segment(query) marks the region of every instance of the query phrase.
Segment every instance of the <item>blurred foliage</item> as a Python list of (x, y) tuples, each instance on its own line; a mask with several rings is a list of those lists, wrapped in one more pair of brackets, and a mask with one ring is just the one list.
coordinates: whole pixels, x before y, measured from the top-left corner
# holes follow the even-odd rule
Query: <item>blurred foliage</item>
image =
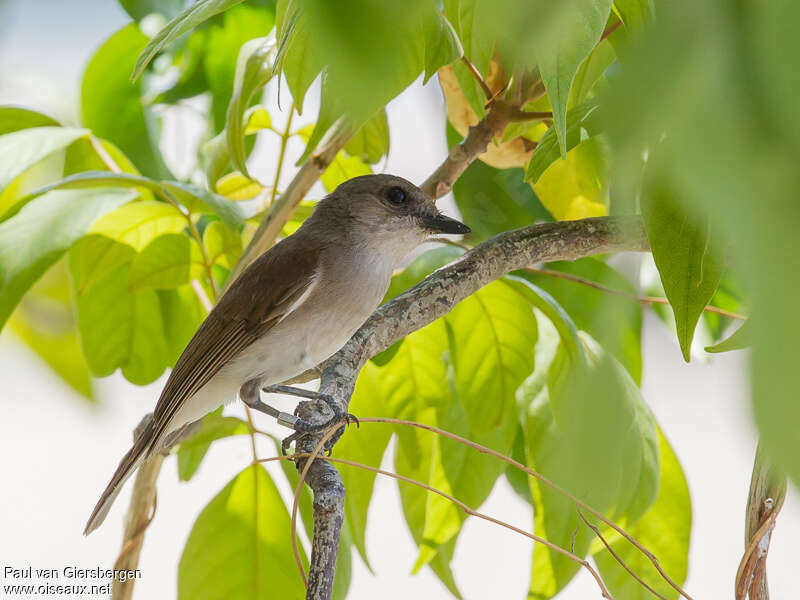
[[(682, 469), (638, 389), (642, 373), (642, 292), (669, 300), (652, 308), (675, 333), (676, 349), (686, 359), (750, 346), (751, 400), (764, 449), (796, 482), (800, 480), (800, 404), (794, 400), (800, 255), (796, 240), (800, 119), (794, 105), (800, 85), (791, 57), (800, 54), (794, 28), (800, 9), (790, 2), (607, 0), (415, 0), (403, 3), (303, 0), (119, 0), (134, 21), (109, 36), (88, 61), (80, 84), (80, 126), (65, 126), (32, 108), (0, 106), (0, 322), (80, 394), (92, 398), (92, 378), (120, 372), (136, 385), (152, 382), (175, 362), (229, 277), (253, 231), (280, 192), (282, 170), (307, 159), (333, 126), (354, 133), (320, 178), (327, 192), (351, 177), (375, 171), (392, 144), (386, 105), (409, 85), (439, 75), (449, 148), (457, 145), (499, 100), (519, 112), (453, 186), (455, 203), (475, 233), (470, 244), (533, 222), (627, 213), (641, 213), (653, 251), (637, 272), (601, 257), (530, 267), (480, 289), (445, 316), (370, 360), (358, 379), (351, 409), (357, 414), (406, 418), (441, 427), (526, 462), (631, 531), (679, 584), (686, 580), (691, 507)], [(254, 589), (294, 597), (303, 594), (290, 557), (288, 515), (270, 474), (258, 465), (242, 470), (200, 514), (186, 544), (178, 573), (180, 598), (252, 597)], [(357, 461), (377, 466), (395, 436), (395, 469), (479, 507), (504, 473), (532, 509), (535, 533), (594, 560), (616, 598), (639, 598), (643, 590), (606, 550), (567, 499), (494, 459), (427, 432), (375, 425), (344, 436), (336, 452)], [(440, 497), (401, 483), (402, 511), (420, 553), (410, 571), (429, 566), (455, 596), (461, 595), (450, 565), (466, 516)], [(351, 579), (350, 547), (368, 562), (366, 535), (375, 474), (343, 466), (348, 495), (335, 595), (344, 598)], [(189, 174), (177, 179), (161, 151), (163, 116), (189, 104), (207, 125)], [(180, 479), (191, 479), (215, 440), (252, 433), (249, 425), (215, 411), (177, 451)], [(567, 585), (579, 567), (537, 544), (532, 555), (529, 597), (551, 598)], [(441, 244), (415, 258), (392, 282), (387, 300), (460, 255), (463, 249)], [(617, 534), (590, 520), (634, 571), (668, 599), (678, 597)], [(281, 140), (270, 182), (260, 180), (253, 150), (266, 135)], [(315, 200), (307, 199), (282, 226), (288, 236), (309, 216)], [(310, 527), (310, 496), (305, 491), (299, 508), (304, 527)], [(302, 155), (285, 157), (289, 139), (305, 143)], [(278, 107), (264, 105), (265, 90), (278, 88)], [(731, 334), (734, 316), (758, 315)], [(208, 552), (209, 544), (224, 545), (231, 552)], [(706, 311), (709, 304), (734, 315)], [(149, 39), (153, 22), (164, 26)]]

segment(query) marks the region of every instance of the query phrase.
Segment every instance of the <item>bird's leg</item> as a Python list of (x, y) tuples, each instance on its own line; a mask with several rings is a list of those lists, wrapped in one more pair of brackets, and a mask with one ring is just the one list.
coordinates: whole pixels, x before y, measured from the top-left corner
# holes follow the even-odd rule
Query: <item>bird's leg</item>
[(260, 400), (260, 384), (258, 380), (249, 380), (240, 388), (239, 395), (241, 399), (248, 407), (273, 417), (277, 420), (278, 423), (287, 427), (294, 429), (295, 425), (301, 420), (294, 415), (280, 411)]
[(282, 448), (284, 455), (291, 442), (305, 435), (324, 431), (344, 420), (346, 424), (355, 423), (360, 426), (358, 419), (354, 415), (342, 411), (336, 401), (329, 395), (290, 386), (280, 385), (272, 385), (261, 389), (267, 393), (280, 393), (293, 395), (324, 403), (331, 411), (333, 415), (327, 422), (319, 424), (313, 424), (294, 416), (295, 422), (290, 426), (296, 432), (282, 441)]

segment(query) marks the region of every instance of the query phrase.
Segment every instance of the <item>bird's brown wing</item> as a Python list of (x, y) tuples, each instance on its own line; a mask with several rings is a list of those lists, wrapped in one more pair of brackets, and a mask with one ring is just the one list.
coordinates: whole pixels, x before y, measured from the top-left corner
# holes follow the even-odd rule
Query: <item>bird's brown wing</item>
[(294, 304), (309, 288), (318, 273), (319, 249), (311, 248), (302, 237), (295, 235), (284, 239), (248, 267), (225, 293), (197, 331), (178, 360), (160, 396), (154, 412), (150, 452), (159, 450), (154, 447), (163, 436), (170, 421), (182, 404), (202, 387), (226, 364), (288, 314)]

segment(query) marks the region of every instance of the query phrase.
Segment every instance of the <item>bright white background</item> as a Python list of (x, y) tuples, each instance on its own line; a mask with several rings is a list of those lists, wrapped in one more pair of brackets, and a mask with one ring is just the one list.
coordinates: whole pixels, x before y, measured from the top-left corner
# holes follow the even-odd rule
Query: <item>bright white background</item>
[[(119, 549), (122, 518), (130, 490), (126, 487), (103, 527), (87, 539), (80, 533), (89, 511), (131, 439), (131, 432), (143, 414), (151, 410), (164, 380), (140, 389), (116, 375), (97, 383), (99, 406), (91, 406), (66, 387), (21, 345), (4, 333), (0, 339), (0, 576), (4, 565), (62, 568), (66, 565), (111, 567)], [(643, 392), (681, 460), (689, 482), (694, 512), (688, 589), (698, 600), (732, 596), (733, 579), (743, 547), (744, 508), (756, 439), (747, 398), (746, 355), (735, 353), (684, 364), (669, 332), (651, 316), (645, 321)], [(44, 110), (68, 122), (74, 120), (80, 70), (98, 43), (127, 20), (113, 0), (0, 0), (0, 103), (26, 104)], [(190, 527), (202, 507), (250, 460), (250, 448), (244, 437), (215, 444), (196, 477), (189, 484), (178, 484), (174, 459), (167, 460), (160, 479), (158, 515), (148, 533), (140, 564), (144, 577), (137, 585), (135, 598), (175, 598), (177, 564)], [(417, 554), (402, 517), (396, 484), (379, 479), (371, 510), (367, 542), (375, 575), (371, 575), (357, 557), (350, 598), (448, 598), (448, 594), (427, 569), (413, 577), (408, 574)], [(475, 519), (468, 521), (457, 548), (453, 571), (467, 599), (524, 598), (528, 583), (531, 545), (525, 538)], [(445, 154), (442, 101), (435, 81), (425, 88), (415, 85), (389, 106), (392, 150), (384, 169), (420, 183)], [(774, 598), (800, 597), (796, 572), (800, 527), (800, 496), (791, 488), (770, 548), (769, 577)], [(481, 510), (530, 530), (533, 515), (502, 480)], [(188, 109), (181, 119), (168, 121), (165, 149), (179, 167), (187, 164), (197, 134)], [(582, 573), (560, 597), (573, 599), (600, 597), (593, 581)], [(275, 147), (269, 141), (258, 148), (266, 166), (274, 164)], [(256, 415), (262, 428), (279, 432), (266, 418)], [(271, 105), (273, 118), (279, 126), (285, 118)], [(267, 444), (260, 448), (262, 457), (274, 453)], [(306, 115), (313, 115), (316, 108), (309, 103)]]

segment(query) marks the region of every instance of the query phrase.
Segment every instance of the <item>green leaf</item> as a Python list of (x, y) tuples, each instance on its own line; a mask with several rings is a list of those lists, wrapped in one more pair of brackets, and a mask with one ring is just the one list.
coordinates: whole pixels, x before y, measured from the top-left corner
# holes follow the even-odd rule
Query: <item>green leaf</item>
[[(320, 113), (315, 130), (301, 160), (306, 159), (328, 129), (343, 116), (355, 130), (416, 79), (423, 70), (425, 46), (424, 34), (426, 22), (436, 17), (436, 11), (427, 0), (412, 0), (400, 4), (372, 2), (368, 0), (348, 0), (334, 4), (321, 0), (303, 0), (298, 2), (300, 15), (307, 17), (313, 35), (308, 37), (315, 56), (324, 57), (326, 68), (322, 84)], [(353, 84), (360, 81), (369, 81), (368, 87)]]
[(471, 239), (478, 243), (498, 233), (528, 225), (537, 221), (549, 221), (553, 219), (541, 204), (530, 186), (524, 183), (522, 169), (496, 169), (480, 161), (474, 161), (454, 184), (453, 191), (456, 203), (465, 222), (469, 224), (473, 231)]
[(222, 407), (205, 416), (199, 430), (179, 445), (176, 450), (179, 480), (188, 482), (195, 474), (212, 443), (218, 439), (250, 433), (250, 429), (247, 423), (235, 417), (225, 417), (221, 415)]
[(201, 211), (210, 212), (217, 215), (229, 227), (238, 231), (244, 223), (244, 211), (238, 204), (220, 195), (186, 183), (171, 181), (163, 181), (160, 185), (180, 203), (188, 209), (193, 214)]
[[(178, 600), (247, 600), (269, 596), (285, 598), (301, 598), (306, 593), (294, 562), (290, 538), (290, 521), (288, 513), (275, 485), (265, 469), (260, 464), (245, 468), (204, 508), (194, 525), (185, 546), (178, 568)], [(210, 552), (209, 548), (225, 548), (224, 552)]]
[[(593, 258), (586, 258), (573, 262), (558, 262), (545, 264), (544, 270), (555, 272), (551, 274), (520, 271), (515, 274), (530, 281), (548, 292), (566, 311), (579, 329), (587, 332), (626, 367), (634, 381), (640, 383), (642, 368), (641, 343), (642, 309), (636, 298), (638, 292), (626, 278), (604, 262)], [(574, 280), (559, 278), (559, 274), (600, 285), (624, 295), (617, 295)]]
[(225, 126), (227, 111), (235, 90), (237, 57), (243, 45), (250, 40), (264, 36), (274, 27), (274, 7), (254, 6), (243, 4), (230, 9), (210, 23), (206, 31), (206, 40), (203, 64), (205, 71), (205, 77), (212, 96), (212, 105), (211, 109), (215, 131), (220, 131)]
[(97, 192), (68, 191), (52, 192), (37, 199), (26, 206), (16, 215), (0, 225), (0, 328), (5, 323), (14, 308), (32, 284), (78, 240), (83, 237), (96, 219), (130, 201), (135, 196), (129, 192), (102, 190)]
[[(566, 128), (564, 133), (565, 141), (565, 151), (569, 151), (585, 140), (599, 133), (598, 111), (599, 105), (593, 101), (571, 109), (566, 119)], [(540, 140), (526, 169), (526, 179), (533, 183), (537, 183), (542, 174), (546, 171), (548, 167), (560, 158), (559, 141), (555, 128), (551, 127)]]
[(228, 148), (234, 167), (250, 178), (246, 164), (246, 154), (244, 144), (245, 129), (247, 124), (244, 118), (246, 110), (249, 105), (254, 94), (265, 86), (275, 72), (273, 65), (274, 43), (266, 38), (257, 38), (249, 41), (242, 46), (237, 60), (234, 90), (228, 109), (226, 123), (226, 136)]
[(173, 367), (207, 314), (196, 293), (190, 284), (167, 290), (161, 290), (157, 292), (160, 304), (162, 320), (164, 324), (164, 335), (167, 347), (167, 365)]
[(690, 213), (661, 182), (654, 182), (646, 188), (641, 202), (642, 212), (652, 252), (666, 294), (675, 315), (678, 340), (685, 360), (690, 361), (691, 344), (697, 323), (705, 307), (715, 293), (723, 271), (723, 264), (716, 252), (716, 242), (712, 238), (710, 222), (703, 222)]
[(232, 231), (220, 221), (215, 221), (208, 224), (203, 233), (203, 241), (209, 260), (213, 264), (220, 264), (229, 270), (234, 268), (242, 252), (242, 239), (238, 234)]
[(136, 24), (129, 24), (112, 35), (95, 53), (84, 71), (81, 86), (81, 113), (83, 122), (96, 135), (112, 142), (122, 150), (144, 175), (161, 178), (171, 176), (158, 151), (155, 120), (149, 109), (143, 106), (141, 85), (130, 81), (127, 74), (147, 40)]
[(551, 164), (532, 187), (543, 205), (557, 220), (571, 220), (604, 215), (608, 214), (609, 195), (609, 168), (610, 158), (608, 148), (600, 137), (592, 137), (580, 143), (568, 152), (566, 159), (559, 159)]
[[(659, 493), (654, 503), (635, 524), (627, 526), (627, 531), (646, 548), (657, 556), (661, 567), (680, 586), (686, 581), (692, 516), (691, 503), (687, 484), (681, 466), (664, 436), (659, 432), (661, 468), (659, 478)], [(654, 597), (633, 578), (604, 547), (593, 556), (600, 573), (613, 597), (634, 600), (644, 600)], [(636, 548), (620, 536), (609, 534), (603, 534), (618, 556), (640, 577), (661, 595), (671, 600), (676, 600), (680, 596), (659, 574), (648, 559)]]
[[(365, 375), (373, 383), (365, 393), (379, 398), (384, 413), (441, 427), (505, 453), (510, 451), (518, 427), (514, 397), (517, 388), (533, 369), (533, 350), (537, 334), (536, 322), (530, 302), (505, 282), (494, 282), (460, 303), (450, 314), (404, 339), (384, 354), (374, 358)], [(395, 462), (399, 473), (420, 480), (454, 495), (471, 506), (479, 506), (488, 496), (504, 466), (490, 457), (474, 454), (462, 445), (427, 433), (398, 428), (399, 444)], [(409, 486), (401, 486), (401, 499), (411, 533), (421, 549), (416, 568), (429, 563), (446, 584), (453, 583), (445, 564), (464, 517), (457, 508), (443, 498)], [(396, 278), (388, 294), (392, 295), (415, 283), (429, 271), (450, 261), (458, 254), (458, 250), (447, 248), (426, 252)]]
[(154, 201), (141, 201), (127, 204), (105, 215), (91, 226), (90, 233), (95, 233), (128, 245), (139, 251), (149, 244), (153, 239), (167, 233), (177, 233), (183, 230), (187, 223), (184, 215), (170, 204)]
[(132, 291), (143, 289), (171, 289), (187, 283), (202, 276), (204, 272), (203, 258), (196, 242), (183, 234), (165, 234), (154, 239), (134, 258), (129, 275), (129, 285)]
[(732, 334), (727, 338), (720, 342), (714, 345), (705, 347), (705, 351), (711, 353), (718, 353), (747, 348), (751, 346), (753, 342), (753, 325), (750, 324), (750, 319), (748, 319)]
[(372, 170), (369, 165), (364, 163), (360, 158), (353, 156), (346, 156), (343, 152), (339, 152), (320, 178), (323, 185), (328, 192), (332, 192), (342, 183), (354, 177), (371, 174)]
[(132, 69), (131, 79), (137, 80), (156, 55), (166, 46), (176, 40), (182, 35), (217, 14), (242, 2), (242, 0), (201, 0), (189, 6), (179, 14), (172, 19), (153, 37), (142, 50)]
[(553, 109), (553, 119), (562, 158), (566, 158), (567, 148), (567, 105), (572, 82), (581, 64), (599, 42), (611, 9), (611, 0), (574, 0), (565, 4), (558, 20), (558, 36), (547, 36), (545, 43), (538, 45), (537, 58), (541, 75)]
[(67, 270), (63, 262), (50, 270), (29, 290), (7, 322), (6, 328), (34, 352), (67, 384), (90, 401), (95, 400), (88, 368), (80, 348)]
[[(169, 359), (158, 295), (155, 290), (145, 290), (134, 293), (129, 289), (128, 282), (131, 262), (124, 262), (80, 292), (76, 290), (78, 319), (82, 348), (91, 372), (100, 377), (109, 375), (121, 367), (124, 376), (130, 381), (138, 385), (144, 385), (157, 379), (168, 365)], [(70, 257), (71, 269), (84, 272), (87, 268), (77, 261), (93, 258), (86, 252), (78, 252)]]
[(159, 14), (168, 18), (172, 18), (179, 13), (185, 4), (184, 0), (119, 0), (120, 4), (133, 19), (139, 21), (145, 17), (152, 14)]
[(635, 32), (641, 31), (647, 25), (653, 22), (653, 5), (652, 0), (614, 0), (614, 7), (619, 15), (625, 26)]
[(88, 134), (88, 130), (82, 129), (54, 127), (37, 127), (13, 132), (0, 136), (0, 192), (11, 184), (13, 180), (30, 168), (49, 156), (64, 150), (76, 140)]
[(345, 145), (345, 150), (350, 156), (355, 157), (368, 164), (375, 164), (384, 156), (388, 155), (390, 143), (388, 123), (385, 109), (381, 109), (375, 116), (365, 123)]
[(457, 60), (464, 55), (464, 50), (456, 32), (451, 24), (444, 15), (437, 13), (435, 17), (426, 21), (425, 44), (425, 72), (423, 80), (423, 85), (443, 66), (447, 65)]
[[(575, 363), (554, 343), (552, 332), (543, 337), (548, 347), (537, 350), (537, 372), (527, 382), (519, 398), (527, 413), (525, 428), (528, 465), (610, 518), (637, 520), (654, 501), (658, 487), (659, 462), (657, 433), (654, 420), (633, 381), (624, 369), (589, 338), (584, 338), (590, 360), (588, 364)], [(534, 504), (534, 532), (565, 548), (571, 548), (579, 556), (586, 556), (593, 533), (581, 524), (573, 502), (532, 478), (530, 483)], [(570, 581), (578, 569), (577, 564), (537, 544), (534, 548), (530, 596), (540, 598), (551, 598)]]
[(0, 136), (24, 129), (40, 127), (60, 127), (60, 124), (54, 119), (46, 115), (30, 109), (22, 107), (10, 105), (2, 105), (0, 108)]
[(276, 11), (276, 22), (278, 29), (278, 51), (276, 56), (275, 69), (283, 73), (294, 102), (298, 114), (302, 114), (305, 96), (308, 89), (319, 74), (323, 66), (323, 61), (317, 57), (315, 47), (311, 42), (312, 30), (308, 19), (304, 12), (299, 10), (296, 0), (278, 0)]
[(606, 39), (600, 42), (582, 63), (573, 81), (568, 104), (567, 127), (569, 131), (570, 121), (570, 112), (586, 102), (587, 98), (595, 96), (595, 91), (605, 80), (604, 75), (609, 66), (615, 61), (617, 57), (610, 40)]

